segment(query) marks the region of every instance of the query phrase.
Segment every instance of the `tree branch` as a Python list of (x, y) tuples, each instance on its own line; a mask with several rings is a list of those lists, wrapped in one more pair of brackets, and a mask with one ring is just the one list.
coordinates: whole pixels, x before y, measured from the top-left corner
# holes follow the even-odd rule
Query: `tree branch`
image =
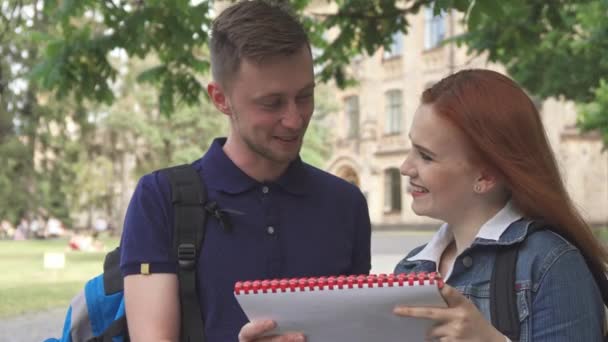
[[(4, 12), (0, 11), (0, 17), (1, 15), (3, 21), (6, 22), (6, 29), (1, 32), (0, 33), (0, 41), (2, 41), (6, 33), (12, 31), (11, 28), (11, 21), (13, 20), (15, 12), (19, 7), (19, 10), (22, 6), (22, 0), (18, 0), (20, 1), (15, 2), (9, 17), (5, 16)], [(20, 11), (18, 11), (19, 15), (18, 14), (19, 19), (21, 16)]]
[[(328, 13), (310, 12), (313, 17), (323, 18), (338, 17), (356, 19), (383, 19), (395, 17), (394, 13), (370, 14), (363, 11), (352, 10), (352, 8), (340, 8), (337, 13)], [(417, 13), (422, 6), (433, 4), (433, 0), (415, 0), (413, 4), (406, 8), (396, 8), (396, 12), (404, 16), (413, 13)]]

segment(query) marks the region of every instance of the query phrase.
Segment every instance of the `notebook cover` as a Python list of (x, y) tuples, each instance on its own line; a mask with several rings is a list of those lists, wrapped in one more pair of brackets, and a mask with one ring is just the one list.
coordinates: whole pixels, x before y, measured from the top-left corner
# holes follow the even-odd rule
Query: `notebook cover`
[(371, 275), (289, 279), (238, 282), (235, 286), (235, 296), (249, 320), (271, 319), (277, 322), (278, 328), (271, 333), (278, 334), (289, 331), (303, 332), (309, 342), (336, 341), (368, 342), (377, 340), (386, 342), (397, 341), (415, 342), (424, 341), (427, 331), (435, 322), (428, 320), (395, 316), (392, 311), (396, 305), (447, 307), (438, 290), (444, 285), (441, 278), (437, 273), (418, 273), (403, 275)]

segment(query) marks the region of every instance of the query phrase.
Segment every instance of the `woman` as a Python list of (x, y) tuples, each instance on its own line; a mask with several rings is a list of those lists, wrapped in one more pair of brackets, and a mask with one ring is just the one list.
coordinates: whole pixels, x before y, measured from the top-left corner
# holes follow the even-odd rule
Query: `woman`
[[(439, 271), (448, 285), (441, 291), (448, 305), (447, 309), (414, 308), (401, 306), (395, 308), (396, 315), (429, 318), (439, 322), (429, 333), (429, 337), (443, 341), (504, 341), (509, 340), (490, 324), (489, 283), (498, 246), (520, 243), (515, 282), (520, 322), (520, 341), (602, 341), (604, 309), (601, 295), (583, 256), (604, 272), (608, 255), (574, 207), (564, 187), (538, 112), (530, 99), (516, 83), (497, 72), (486, 70), (464, 70), (442, 80), (423, 93), (420, 107), (415, 114), (410, 132), (412, 147), (401, 168), (402, 174), (409, 177), (409, 191), (413, 197), (412, 208), (416, 214), (436, 218), (445, 222), (427, 245), (414, 249), (396, 266), (395, 273), (426, 271)], [(552, 228), (527, 235), (532, 220), (543, 220)]]
[[(420, 106), (415, 114), (410, 132), (412, 147), (401, 168), (402, 174), (409, 178), (409, 191), (413, 197), (412, 208), (416, 214), (439, 219), (445, 222), (427, 245), (414, 249), (396, 266), (395, 273), (440, 271), (447, 285), (440, 290), (449, 308), (419, 308), (398, 306), (393, 310), (396, 315), (433, 319), (438, 322), (428, 333), (429, 338), (440, 341), (510, 341), (490, 323), (489, 284), (498, 246), (519, 243), (520, 247), (516, 271), (516, 284), (520, 325), (520, 341), (602, 341), (604, 310), (602, 298), (584, 257), (597, 268), (605, 271), (608, 254), (573, 206), (561, 179), (538, 112), (530, 99), (516, 83), (497, 72), (486, 70), (464, 70), (445, 78), (423, 93)], [(241, 329), (240, 341), (303, 341), (305, 337), (298, 333), (261, 339), (257, 338), (276, 326), (270, 321), (250, 322)], [(528, 227), (533, 220), (543, 221), (552, 228), (528, 235)]]

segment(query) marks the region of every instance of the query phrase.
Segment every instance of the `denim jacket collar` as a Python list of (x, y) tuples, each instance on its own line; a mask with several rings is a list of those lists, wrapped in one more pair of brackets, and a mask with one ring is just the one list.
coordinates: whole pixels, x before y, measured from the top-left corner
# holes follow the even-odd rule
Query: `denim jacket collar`
[[(516, 209), (510, 200), (495, 216), (482, 225), (473, 242), (470, 248), (476, 245), (508, 245), (523, 240), (526, 235), (528, 226), (522, 219), (521, 213)], [(453, 240), (453, 235), (448, 225), (444, 223), (439, 229), (426, 246), (419, 252), (408, 258), (407, 261), (431, 261), (437, 264), (440, 259), (443, 252)]]

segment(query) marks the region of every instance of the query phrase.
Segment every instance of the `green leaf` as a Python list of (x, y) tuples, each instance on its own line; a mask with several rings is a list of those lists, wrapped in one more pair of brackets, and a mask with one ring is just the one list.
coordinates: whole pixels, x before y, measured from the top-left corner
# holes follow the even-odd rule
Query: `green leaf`
[(167, 67), (164, 65), (158, 65), (160, 66), (153, 67), (146, 70), (140, 73), (137, 77), (137, 81), (140, 82), (149, 82), (151, 83), (158, 82), (165, 77), (166, 77), (167, 71)]
[(193, 57), (190, 61), (190, 65), (193, 69), (202, 74), (206, 73), (209, 71), (210, 65), (209, 61), (205, 60), (201, 60), (194, 58)]

